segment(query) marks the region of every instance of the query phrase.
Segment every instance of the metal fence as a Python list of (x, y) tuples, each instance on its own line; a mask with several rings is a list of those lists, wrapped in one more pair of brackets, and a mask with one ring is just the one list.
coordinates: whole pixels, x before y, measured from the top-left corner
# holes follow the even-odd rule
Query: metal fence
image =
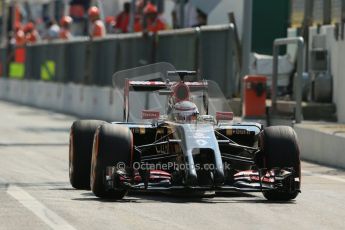
[[(22, 78), (29, 79), (40, 79), (48, 81), (65, 82), (70, 82), (102, 86), (111, 85), (111, 76), (117, 71), (157, 62), (168, 62), (174, 65), (177, 69), (198, 70), (204, 78), (213, 80), (219, 83), (226, 96), (233, 95), (239, 87), (234, 68), (234, 36), (232, 24), (220, 26), (207, 26), (203, 27), (160, 32), (156, 34), (145, 34), (139, 33), (112, 35), (105, 38), (91, 40), (87, 38), (81, 38), (71, 41), (56, 41), (31, 45), (26, 45), (25, 72)], [(13, 63), (9, 61), (10, 52), (0, 49), (3, 76), (12, 76), (7, 67)]]
[(345, 19), (345, 0), (290, 0), (291, 7), (291, 26), (295, 28), (300, 28), (305, 24), (308, 26), (314, 25), (318, 25), (339, 24), (344, 23)]

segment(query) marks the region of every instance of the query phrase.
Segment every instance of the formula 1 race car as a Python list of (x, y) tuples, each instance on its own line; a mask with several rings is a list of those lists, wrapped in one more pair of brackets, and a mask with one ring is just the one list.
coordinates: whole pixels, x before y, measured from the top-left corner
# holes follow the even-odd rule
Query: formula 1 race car
[(301, 168), (296, 134), (291, 127), (277, 126), (264, 128), (260, 123), (240, 123), (233, 121), (234, 117), (228, 102), (215, 82), (201, 79), (195, 71), (176, 71), (174, 67), (167, 63), (160, 63), (119, 72), (112, 76), (118, 98), (123, 104), (123, 122), (108, 122), (94, 120), (80, 120), (73, 123), (70, 134), (69, 165), (70, 184), (77, 189), (90, 189), (97, 197), (119, 199), (123, 198), (130, 190), (147, 190), (192, 193), (207, 193), (227, 190), (245, 192), (262, 192), (266, 199), (271, 200), (287, 201), (296, 198), (300, 191)]

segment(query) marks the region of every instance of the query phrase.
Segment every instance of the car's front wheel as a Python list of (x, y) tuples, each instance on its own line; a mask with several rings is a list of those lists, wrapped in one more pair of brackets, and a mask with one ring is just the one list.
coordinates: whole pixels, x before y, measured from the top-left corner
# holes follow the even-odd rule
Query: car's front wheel
[(272, 190), (263, 192), (264, 197), (269, 200), (280, 201), (287, 201), (296, 198), (299, 193), (301, 172), (300, 155), (298, 143), (297, 136), (295, 132), (291, 127), (285, 126), (273, 126), (264, 129), (261, 134), (260, 143), (263, 159), (263, 167), (268, 169), (279, 168), (293, 168), (296, 175), (299, 179), (298, 182), (295, 182), (296, 188), (294, 191), (284, 190)]
[(101, 198), (122, 199), (127, 192), (125, 189), (113, 189), (107, 190), (104, 182), (107, 167), (116, 166), (120, 163), (122, 167), (129, 167), (131, 160), (131, 154), (133, 150), (133, 138), (132, 133), (129, 128), (120, 125), (112, 124), (104, 124), (99, 127), (95, 133), (93, 147), (91, 165), (91, 189), (96, 196)]

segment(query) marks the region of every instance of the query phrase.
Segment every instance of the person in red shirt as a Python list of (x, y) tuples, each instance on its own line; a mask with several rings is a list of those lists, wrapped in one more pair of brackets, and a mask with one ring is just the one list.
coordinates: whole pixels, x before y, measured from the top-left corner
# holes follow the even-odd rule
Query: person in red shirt
[(100, 20), (100, 13), (98, 7), (92, 6), (91, 8), (90, 6), (88, 13), (90, 22), (92, 23), (91, 26), (90, 35), (92, 38), (99, 37), (103, 37), (106, 35), (106, 31), (105, 26), (102, 20)]
[(115, 26), (119, 31), (119, 32), (123, 33), (127, 33), (129, 29), (130, 15), (130, 11), (131, 5), (129, 2), (125, 2), (127, 3), (124, 3), (123, 8), (124, 8), (122, 12), (116, 16), (116, 26)]
[(25, 45), (26, 42), (25, 33), (20, 24), (21, 23), (16, 23), (15, 28), (15, 42), (16, 46), (21, 46)]
[(20, 23), (16, 23), (15, 26), (15, 32), (14, 36), (15, 46), (14, 56), (15, 62), (20, 63), (24, 63), (25, 61), (25, 53), (26, 53), (24, 45), (26, 44), (26, 41), (25, 32), (24, 32)]
[(27, 44), (28, 43), (35, 43), (40, 40), (40, 37), (38, 32), (35, 27), (35, 24), (32, 22), (30, 22), (25, 25), (24, 30)]
[(59, 38), (67, 40), (72, 38), (72, 35), (70, 29), (70, 25), (72, 24), (73, 20), (70, 16), (63, 16), (60, 21), (60, 25)]
[[(147, 31), (155, 33), (161, 30), (165, 30), (166, 28), (166, 26), (164, 22), (158, 17), (158, 13), (157, 8), (156, 6), (149, 2), (145, 7), (144, 9), (144, 13), (146, 17), (146, 19)], [(138, 32), (142, 31), (142, 28), (141, 21), (137, 21), (135, 24), (134, 29), (137, 33)]]

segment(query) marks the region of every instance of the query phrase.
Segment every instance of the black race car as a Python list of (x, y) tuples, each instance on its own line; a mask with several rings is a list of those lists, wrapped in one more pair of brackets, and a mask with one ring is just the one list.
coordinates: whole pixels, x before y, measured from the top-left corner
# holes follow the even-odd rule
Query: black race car
[(301, 174), (299, 152), (296, 134), (291, 127), (277, 126), (264, 128), (261, 124), (253, 123), (236, 122), (227, 101), (216, 83), (212, 81), (202, 80), (196, 72), (188, 71), (176, 71), (174, 67), (166, 63), (156, 64), (119, 72), (114, 75), (113, 79), (119, 99), (123, 104), (123, 121), (110, 123), (96, 120), (80, 120), (73, 123), (70, 134), (69, 165), (70, 184), (76, 189), (91, 189), (97, 197), (121, 199), (131, 190), (148, 190), (190, 193), (202, 193), (229, 190), (245, 192), (261, 192), (269, 200), (280, 200), (285, 201), (293, 199), (299, 194)]

